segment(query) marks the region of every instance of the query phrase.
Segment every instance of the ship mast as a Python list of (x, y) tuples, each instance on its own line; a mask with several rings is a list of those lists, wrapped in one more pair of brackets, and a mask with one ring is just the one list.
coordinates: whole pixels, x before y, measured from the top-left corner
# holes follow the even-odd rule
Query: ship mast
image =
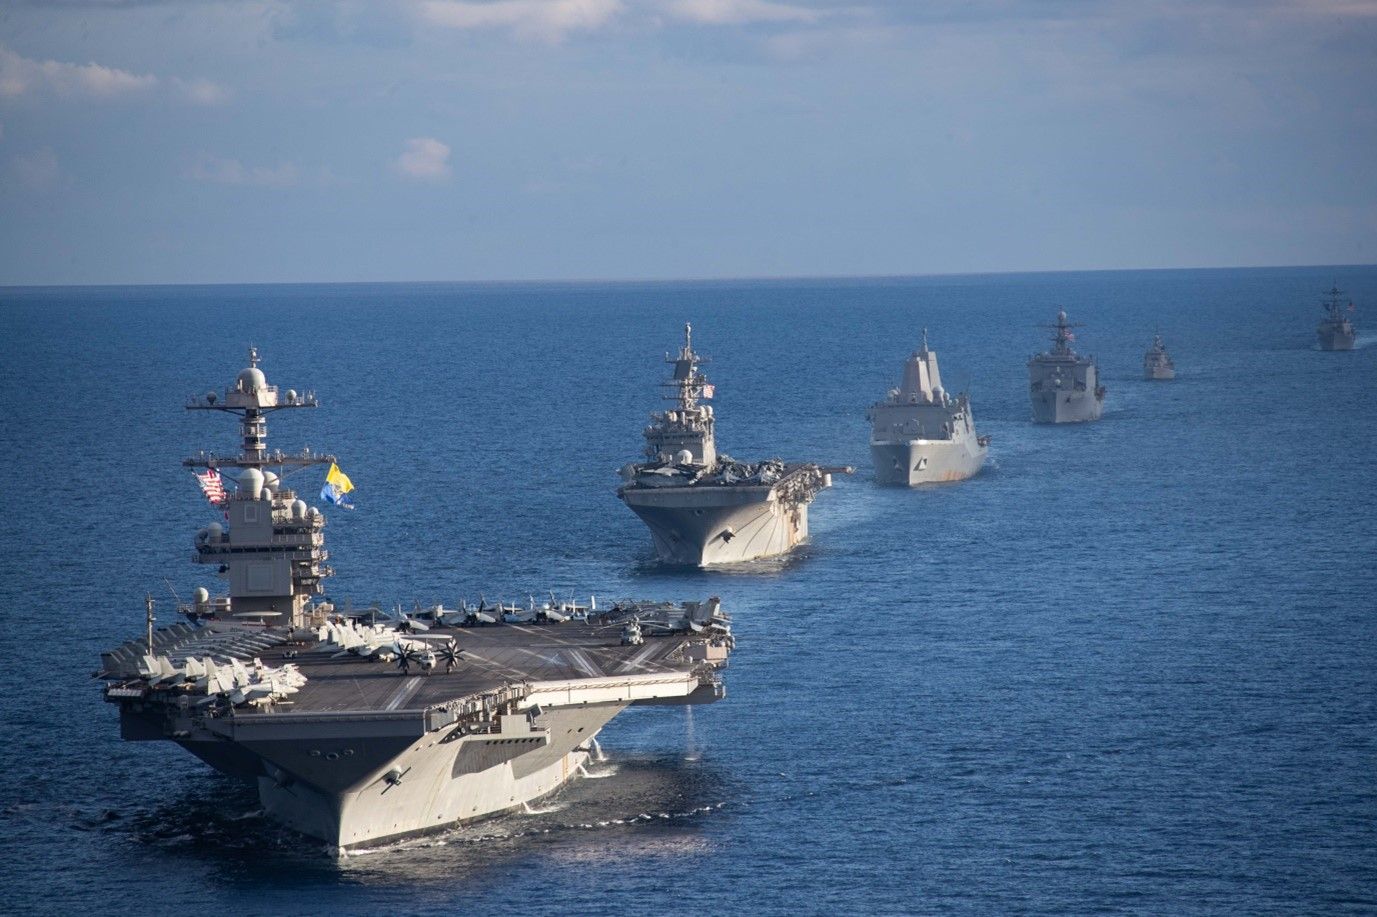
[(214, 469), (225, 467), (261, 469), (268, 466), (300, 468), (337, 461), (333, 455), (314, 455), (308, 449), (297, 455), (285, 455), (281, 450), (271, 454), (266, 447), (267, 415), (280, 410), (318, 407), (315, 392), (307, 391), (303, 396), (291, 389), (280, 399), (277, 387), (268, 385), (264, 373), (259, 367), (260, 358), (256, 346), (249, 348), (249, 366), (239, 373), (234, 387), (227, 389), (222, 400), (213, 392), (189, 400), (185, 409), (215, 411), (239, 415), (243, 452), (237, 457), (222, 457), (202, 452), (196, 457), (185, 459), (183, 464), (188, 467)]
[(1075, 356), (1070, 344), (1074, 339), (1073, 328), (1082, 326), (1078, 323), (1069, 323), (1067, 314), (1064, 309), (1058, 312), (1056, 324), (1042, 327), (1050, 328), (1054, 332), (1051, 340), (1053, 344), (1053, 354), (1065, 356)]
[(698, 371), (698, 367), (709, 360), (693, 351), (692, 344), (692, 323), (684, 323), (685, 341), (677, 356), (666, 355), (665, 361), (674, 367), (671, 378), (662, 384), (663, 388), (670, 389), (671, 393), (665, 396), (669, 400), (675, 401), (681, 410), (688, 411), (695, 409), (708, 381), (705, 375)]

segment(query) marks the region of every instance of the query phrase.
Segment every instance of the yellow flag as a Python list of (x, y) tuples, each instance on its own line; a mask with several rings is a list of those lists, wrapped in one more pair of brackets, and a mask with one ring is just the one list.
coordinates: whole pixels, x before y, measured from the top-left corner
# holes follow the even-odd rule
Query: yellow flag
[(343, 473), (334, 462), (332, 463), (328, 472), (326, 480), (328, 484), (333, 486), (339, 494), (345, 494), (350, 492), (355, 488), (348, 476)]

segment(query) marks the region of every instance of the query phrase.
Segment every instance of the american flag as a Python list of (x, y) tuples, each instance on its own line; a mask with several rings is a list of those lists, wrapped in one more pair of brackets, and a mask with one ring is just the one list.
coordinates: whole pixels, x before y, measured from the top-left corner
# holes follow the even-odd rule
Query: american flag
[(711, 384), (706, 384), (702, 386), (702, 397), (705, 399), (713, 399), (715, 392), (715, 387)]
[(226, 500), (226, 495), (220, 474), (214, 469), (210, 469), (203, 473), (196, 473), (195, 475), (203, 492), (210, 503), (214, 505), (222, 505)]

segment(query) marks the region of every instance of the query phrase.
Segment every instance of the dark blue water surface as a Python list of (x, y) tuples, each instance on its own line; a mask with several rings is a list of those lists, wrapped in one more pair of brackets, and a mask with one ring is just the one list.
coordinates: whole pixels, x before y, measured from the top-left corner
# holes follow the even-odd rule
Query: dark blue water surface
[[(1377, 521), (1377, 267), (980, 276), (885, 280), (509, 286), (419, 285), (0, 289), (0, 714), (0, 910), (103, 913), (483, 913), (1318, 912), (1377, 909)], [(334, 597), (393, 604), (542, 593), (692, 599), (721, 594), (739, 634), (722, 704), (628, 710), (603, 733), (609, 761), (539, 810), (336, 861), (260, 816), (254, 795), (169, 744), (125, 744), (91, 674), (100, 650), (141, 632), (145, 591), (170, 618), (167, 579), (182, 596), (214, 579), (190, 563), (192, 534), (214, 518), (179, 459), (201, 448), (235, 449), (233, 421), (182, 410), (186, 396), (229, 384), (256, 343), (272, 383), (319, 392), (323, 408), (275, 416), (270, 442), (333, 451), (358, 487), (356, 513), (329, 512)], [(790, 560), (743, 573), (658, 570), (643, 526), (614, 496), (615, 468), (637, 455), (663, 363), (690, 319), (717, 386), (720, 447), (740, 458), (776, 456), (858, 466), (813, 505), (811, 543)], [(951, 390), (970, 384), (979, 428), (995, 437), (986, 471), (966, 484), (910, 491), (877, 489), (870, 480), (865, 407), (887, 390), (926, 325)], [(1098, 356), (1109, 394), (1103, 422), (1071, 428), (1030, 425), (1024, 364), (1060, 304), (1083, 323), (1077, 347)], [(1352, 354), (1314, 348), (1319, 293), (1334, 281), (1352, 293), (1364, 333)], [(1169, 385), (1140, 380), (1141, 355), (1159, 327), (1180, 369)], [(318, 489), (318, 468), (297, 489)]]

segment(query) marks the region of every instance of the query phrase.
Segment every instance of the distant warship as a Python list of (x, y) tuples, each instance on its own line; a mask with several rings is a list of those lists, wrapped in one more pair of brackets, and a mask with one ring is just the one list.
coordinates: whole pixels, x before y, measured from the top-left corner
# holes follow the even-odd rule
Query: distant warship
[(1353, 349), (1356, 338), (1356, 329), (1348, 314), (1353, 311), (1353, 305), (1350, 300), (1345, 313), (1342, 300), (1342, 293), (1335, 284), (1327, 294), (1322, 305), (1325, 311), (1325, 316), (1319, 323), (1317, 330), (1320, 349), (1326, 351), (1345, 351)]
[(692, 350), (692, 326), (685, 324), (685, 342), (678, 355), (665, 357), (673, 367), (672, 377), (663, 384), (674, 407), (651, 415), (652, 423), (644, 429), (646, 462), (627, 464), (620, 471), (623, 482), (616, 493), (649, 526), (659, 559), (668, 564), (703, 567), (715, 564), (742, 562), (786, 553), (808, 538), (808, 503), (830, 485), (832, 472), (851, 473), (851, 468), (824, 468), (812, 463), (786, 463), (778, 459), (746, 464), (716, 451), (713, 408), (698, 401), (712, 398), (715, 390), (698, 368), (706, 359)]
[(911, 486), (928, 483), (961, 481), (977, 473), (986, 459), (989, 437), (976, 435), (968, 393), (961, 393), (954, 399), (942, 388), (936, 353), (929, 349), (927, 334), (924, 330), (921, 350), (913, 352), (905, 362), (901, 385), (889, 392), (887, 399), (873, 404), (867, 413), (872, 423), (871, 448), (877, 482), (884, 484)]
[[(203, 453), (188, 461), (229, 525), (210, 524), (196, 535), (194, 561), (212, 566), (228, 583), (228, 596), (214, 598), (202, 587), (180, 611), (188, 620), (154, 630), (154, 599), (146, 598), (146, 634), (101, 655), (105, 700), (118, 705), (125, 740), (171, 740), (218, 770), (255, 785), (266, 815), (341, 852), (358, 845), (425, 832), (524, 806), (581, 773), (602, 727), (629, 704), (689, 704), (715, 701), (725, 693), (718, 675), (733, 645), (729, 619), (715, 598), (706, 602), (618, 604), (604, 610), (571, 602), (431, 609), (386, 620), (344, 612), (323, 599), (322, 579), (331, 574), (323, 541), (324, 516), (292, 492), (275, 471), (332, 462), (331, 456), (267, 451), (266, 416), (278, 410), (316, 406), (316, 396), (269, 387), (254, 352), (223, 399), (211, 392), (187, 407), (240, 415), (243, 453), (231, 459)], [(238, 472), (232, 489), (222, 488), (219, 468)]]
[(1070, 348), (1075, 336), (1071, 329), (1079, 326), (1068, 323), (1065, 310), (1058, 312), (1056, 324), (1051, 327), (1054, 332), (1052, 350), (1032, 356), (1029, 361), (1030, 393), (1034, 423), (1071, 423), (1097, 420), (1101, 417), (1106, 390), (1098, 381), (1097, 367), (1093, 358), (1079, 356)]
[(1163, 381), (1174, 379), (1175, 375), (1174, 363), (1166, 350), (1160, 334), (1155, 334), (1153, 343), (1144, 355), (1144, 371), (1146, 379)]

